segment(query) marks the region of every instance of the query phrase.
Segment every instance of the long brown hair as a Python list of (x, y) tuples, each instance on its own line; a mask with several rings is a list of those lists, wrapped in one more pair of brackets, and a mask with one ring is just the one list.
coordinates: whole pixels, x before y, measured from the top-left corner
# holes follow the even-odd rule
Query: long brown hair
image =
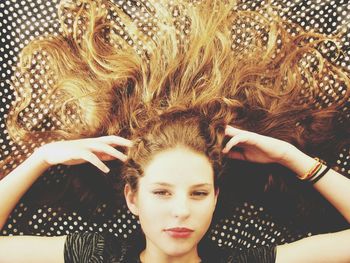
[[(113, 134), (130, 137), (142, 129), (144, 123), (158, 115), (176, 108), (196, 108), (203, 104), (202, 111), (210, 112), (212, 107), (221, 107), (231, 116), (230, 123), (240, 127), (289, 141), (313, 155), (321, 154), (324, 159), (334, 159), (334, 152), (349, 141), (346, 115), (339, 110), (349, 98), (349, 76), (345, 69), (330, 62), (320, 51), (325, 42), (332, 42), (336, 47), (340, 35), (329, 37), (313, 32), (307, 32), (295, 25), (282, 20), (271, 7), (266, 7), (269, 18), (255, 11), (239, 10), (239, 4), (234, 1), (195, 1), (149, 2), (135, 8), (137, 12), (133, 16), (125, 5), (106, 0), (85, 0), (77, 2), (62, 1), (59, 10), (62, 35), (41, 38), (33, 41), (23, 49), (13, 83), (17, 98), (7, 119), (7, 131), (18, 147), (26, 146), (30, 153), (36, 145), (52, 140), (77, 138)], [(328, 91), (324, 89), (325, 76), (337, 83), (336, 95), (328, 102), (319, 101), (314, 97), (323, 96)], [(33, 86), (32, 80), (36, 74), (42, 75), (42, 81)], [(3, 161), (3, 166), (14, 163), (15, 155)], [(255, 26), (248, 28), (239, 26), (249, 21)], [(38, 102), (50, 110), (40, 107), (36, 112), (34, 107)], [(39, 61), (45, 61), (42, 74)], [(45, 95), (37, 93), (39, 89), (44, 90)], [(337, 143), (328, 143), (335, 138)]]

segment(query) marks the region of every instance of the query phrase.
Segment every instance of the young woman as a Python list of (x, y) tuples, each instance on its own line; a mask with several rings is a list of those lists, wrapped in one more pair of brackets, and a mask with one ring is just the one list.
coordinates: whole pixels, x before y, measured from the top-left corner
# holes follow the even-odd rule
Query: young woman
[[(200, 243), (210, 225), (219, 193), (220, 174), (224, 155), (253, 162), (268, 163), (278, 163), (287, 167), (303, 180), (315, 181), (314, 187), (331, 202), (350, 223), (350, 209), (349, 200), (350, 180), (316, 161), (287, 142), (229, 126), (224, 127), (218, 124), (208, 122), (208, 117), (192, 109), (172, 112), (162, 115), (147, 124), (144, 130), (141, 129), (133, 142), (116, 136), (111, 136), (68, 141), (55, 142), (43, 146), (0, 182), (0, 191), (8, 199), (1, 199), (1, 225), (3, 225), (12, 209), (23, 194), (38, 177), (51, 165), (60, 164), (72, 165), (88, 161), (103, 171), (108, 173), (108, 167), (101, 161), (115, 159), (125, 162), (125, 168), (123, 172), (125, 183), (124, 193), (127, 204), (132, 213), (138, 217), (145, 237), (145, 243), (139, 241), (134, 243), (123, 244), (112, 238), (90, 233), (77, 233), (66, 236), (54, 237), (32, 237), (28, 236), (0, 237), (0, 255), (3, 262), (145, 262), (226, 262), (346, 262), (350, 260), (349, 244), (350, 238), (350, 230), (310, 237), (292, 243), (270, 247), (251, 248), (246, 251), (233, 251), (215, 248)], [(115, 149), (114, 146), (130, 147), (128, 156)], [(229, 141), (224, 145), (224, 136), (229, 136)]]
[[(330, 38), (314, 32), (307, 32), (295, 25), (282, 20), (271, 7), (262, 10), (270, 16), (252, 11), (240, 10), (235, 1), (142, 1), (133, 8), (121, 1), (84, 0), (80, 1), (62, 1), (59, 14), (62, 35), (34, 40), (23, 50), (13, 82), (16, 98), (7, 120), (7, 131), (13, 142), (13, 148), (25, 153), (42, 144), (28, 159), (0, 181), (1, 193), (7, 199), (1, 199), (1, 226), (5, 222), (14, 205), (34, 181), (49, 167), (56, 164), (77, 164), (88, 161), (104, 171), (109, 170), (101, 161), (115, 159), (125, 161), (125, 198), (130, 209), (139, 218), (146, 237), (145, 244), (130, 247), (96, 234), (73, 234), (66, 237), (0, 237), (1, 259), (18, 262), (63, 261), (107, 261), (180, 262), (229, 260), (276, 262), (349, 261), (347, 246), (349, 231), (317, 236), (274, 248), (259, 248), (244, 252), (216, 251), (214, 260), (206, 252), (213, 252), (199, 242), (207, 230), (219, 191), (219, 175), (223, 147), (227, 156), (261, 162), (276, 162), (288, 167), (299, 176), (315, 182), (314, 186), (348, 219), (349, 208), (346, 201), (349, 190), (349, 180), (332, 170), (326, 172), (325, 167), (310, 157), (319, 155), (323, 159), (330, 160), (341, 147), (349, 142), (348, 120), (342, 106), (349, 100), (350, 80), (345, 68), (332, 63), (321, 51), (326, 42), (334, 43), (336, 48), (341, 35)], [(6, 175), (16, 161), (10, 156), (3, 164), (2, 175)], [(330, 101), (318, 101), (313, 98), (325, 94), (336, 93)], [(131, 147), (127, 156), (113, 146)], [(177, 161), (177, 170), (170, 174), (168, 168), (174, 165), (173, 160)], [(223, 145), (225, 132), (232, 140)], [(158, 209), (151, 215), (148, 206)], [(132, 142), (121, 138), (132, 138)], [(40, 103), (39, 109), (32, 108)]]

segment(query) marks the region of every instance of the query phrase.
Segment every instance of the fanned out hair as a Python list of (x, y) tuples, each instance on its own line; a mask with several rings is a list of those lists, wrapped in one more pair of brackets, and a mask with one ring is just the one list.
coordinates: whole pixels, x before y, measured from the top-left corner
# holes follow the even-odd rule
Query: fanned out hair
[[(339, 36), (328, 37), (314, 32), (307, 32), (295, 25), (280, 19), (272, 7), (266, 7), (267, 17), (256, 11), (241, 10), (239, 1), (154, 1), (138, 2), (131, 14), (128, 5), (106, 0), (83, 0), (79, 1), (62, 1), (59, 8), (62, 34), (34, 40), (23, 49), (13, 84), (17, 98), (7, 118), (7, 131), (17, 145), (27, 145), (31, 152), (35, 146), (52, 140), (69, 139), (115, 134), (134, 139), (141, 138), (149, 125), (157, 123), (157, 118), (165, 118), (177, 111), (197, 112), (199, 108), (209, 122), (216, 123), (219, 130), (227, 124), (285, 140), (313, 155), (318, 155), (327, 160), (333, 160), (335, 152), (349, 142), (348, 119), (340, 108), (349, 101), (349, 74), (345, 69), (332, 63), (322, 52), (324, 43), (333, 43), (337, 48)], [(327, 93), (322, 84), (326, 76), (338, 84), (334, 91), (337, 95), (326, 104), (316, 98)], [(248, 29), (238, 27), (242, 21), (248, 21), (255, 25)], [(36, 74), (42, 75), (41, 81), (33, 85), (32, 80)], [(6, 166), (13, 156), (2, 162)], [(39, 61), (45, 61), (42, 69)]]

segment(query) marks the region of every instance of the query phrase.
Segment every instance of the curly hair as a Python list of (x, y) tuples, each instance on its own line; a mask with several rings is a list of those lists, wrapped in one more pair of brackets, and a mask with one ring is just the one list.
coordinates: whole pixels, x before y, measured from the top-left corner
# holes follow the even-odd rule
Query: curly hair
[[(211, 112), (214, 107), (226, 114), (213, 115), (207, 114), (203, 120), (197, 116), (199, 122), (215, 123), (215, 117), (227, 115), (225, 123), (232, 123), (236, 126), (288, 141), (313, 155), (320, 154), (321, 158), (332, 160), (337, 149), (349, 143), (349, 129), (346, 124), (346, 114), (340, 109), (349, 99), (350, 78), (345, 68), (332, 63), (321, 51), (325, 43), (334, 43), (336, 48), (340, 34), (329, 37), (313, 32), (307, 32), (301, 28), (278, 17), (271, 6), (266, 7), (269, 19), (255, 11), (240, 10), (238, 1), (148, 1), (140, 6), (134, 16), (130, 15), (127, 7), (117, 2), (106, 0), (93, 0), (71, 1), (61, 1), (59, 12), (62, 34), (34, 40), (23, 49), (13, 85), (17, 97), (7, 118), (7, 131), (17, 145), (28, 145), (29, 153), (36, 145), (56, 139), (71, 139), (112, 134), (128, 137), (147, 139), (147, 144), (141, 140), (137, 143), (147, 151), (151, 134), (163, 125), (177, 129), (167, 116), (175, 117), (187, 124), (197, 127), (198, 133), (207, 136), (204, 141), (208, 147), (209, 140), (222, 141), (213, 134), (206, 135), (193, 122), (187, 123), (180, 115), (191, 116), (191, 111)], [(322, 84), (326, 76), (339, 84), (334, 89), (337, 94), (326, 105), (314, 98), (328, 92)], [(35, 74), (43, 74), (43, 80), (34, 87), (31, 80)], [(255, 25), (248, 29), (239, 27), (243, 20)], [(46, 61), (44, 73), (40, 73), (39, 60)], [(17, 157), (13, 156), (2, 162), (3, 167)], [(32, 107), (38, 103), (43, 106), (36, 110)], [(38, 94), (40, 86), (46, 94)], [(231, 36), (241, 35), (240, 41)], [(142, 128), (146, 122), (150, 130)], [(47, 122), (53, 123), (47, 129)]]
[[(220, 99), (196, 107), (188, 108), (179, 106), (170, 108), (165, 112), (150, 119), (133, 135), (134, 139), (134, 143), (128, 154), (129, 157), (122, 171), (124, 182), (130, 185), (132, 190), (136, 191), (138, 187), (138, 178), (144, 175), (144, 168), (153, 158), (156, 154), (166, 150), (178, 147), (183, 147), (206, 156), (213, 167), (214, 175), (214, 185), (216, 189), (219, 187), (220, 176), (223, 170), (223, 157), (222, 150), (225, 136), (224, 131), (227, 124), (231, 122), (233, 118), (232, 114), (227, 113), (228, 106)], [(210, 112), (207, 108), (211, 108)]]

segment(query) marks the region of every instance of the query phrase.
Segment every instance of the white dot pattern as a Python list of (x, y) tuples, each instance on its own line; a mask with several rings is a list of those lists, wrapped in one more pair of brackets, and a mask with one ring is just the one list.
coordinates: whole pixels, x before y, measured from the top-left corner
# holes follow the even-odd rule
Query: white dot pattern
[[(25, 145), (12, 143), (4, 124), (11, 104), (15, 98), (23, 98), (30, 96), (32, 103), (19, 115), (27, 128), (34, 128), (44, 131), (59, 127), (61, 123), (50, 114), (55, 101), (54, 96), (48, 105), (40, 103), (46, 95), (45, 90), (56, 81), (55, 77), (48, 74), (50, 66), (50, 57), (43, 51), (38, 50), (31, 62), (30, 76), (16, 72), (15, 67), (18, 62), (17, 54), (33, 39), (62, 34), (57, 17), (59, 0), (46, 1), (40, 0), (6, 0), (0, 2), (0, 114), (1, 144), (0, 160), (11, 154), (26, 157), (40, 144), (40, 140), (29, 147)], [(350, 72), (350, 4), (345, 0), (336, 1), (326, 0), (301, 1), (277, 0), (269, 1), (261, 0), (257, 1), (241, 0), (234, 8), (242, 10), (256, 10), (260, 14), (255, 17), (239, 17), (232, 26), (232, 49), (239, 51), (255, 45), (252, 31), (258, 31), (265, 37), (267, 29), (262, 27), (261, 19), (269, 19), (267, 9), (287, 21), (295, 22), (305, 29), (327, 35), (341, 34), (340, 43), (325, 43), (319, 47), (320, 52), (332, 63)], [(140, 227), (137, 220), (124, 206), (111, 217), (104, 214), (105, 204), (98, 208), (94, 217), (83, 216), (76, 212), (68, 212), (45, 205), (41, 207), (33, 207), (22, 201), (17, 206), (2, 231), (1, 235), (19, 235), (28, 234), (54, 236), (67, 234), (78, 231), (108, 232), (125, 239)], [(245, 202), (232, 208), (232, 216), (219, 219), (210, 231), (210, 238), (220, 246), (243, 248), (289, 242), (312, 234), (309, 230), (294, 230), (287, 224), (276, 223), (275, 219), (260, 205), (256, 205), (252, 202)], [(125, 26), (115, 10), (106, 10), (109, 19), (113, 21), (115, 33), (120, 37), (105, 39), (122, 48), (125, 44), (133, 46), (141, 56), (147, 54), (152, 48), (151, 41), (155, 41), (162, 30), (155, 28), (155, 20), (162, 18), (146, 0), (136, 1), (114, 1), (117, 6), (133, 19), (138, 28), (144, 32), (151, 42), (144, 42), (136, 39), (126, 31)], [(310, 90), (309, 84), (306, 80), (302, 83), (305, 87), (303, 93), (306, 102), (310, 102), (316, 107), (326, 107), (341, 99), (346, 91), (344, 85), (337, 75), (330, 75), (321, 80), (319, 84), (325, 92), (315, 97)], [(186, 10), (169, 2), (168, 7), (172, 15), (179, 18), (176, 23), (178, 41), (186, 42), (184, 35), (188, 34), (190, 23), (186, 16)], [(41, 185), (59, 184), (64, 178), (65, 170), (61, 167), (55, 167), (42, 177)], [(342, 173), (350, 176), (350, 151), (346, 147), (337, 155), (337, 164)], [(317, 70), (319, 66), (311, 53), (300, 60), (300, 67)], [(338, 120), (341, 122), (348, 122), (350, 118), (350, 103), (343, 106), (343, 117)], [(63, 30), (72, 30), (73, 14), (67, 13), (64, 22), (65, 26)], [(27, 79), (31, 85), (30, 93), (25, 89), (17, 89), (24, 94), (14, 94), (14, 85), (21, 88)], [(290, 33), (298, 32), (299, 28), (286, 28)], [(17, 163), (9, 163), (7, 169), (13, 169)], [(74, 120), (74, 114), (66, 113)], [(272, 2), (268, 7), (266, 2)], [(194, 5), (198, 1), (192, 1)]]

